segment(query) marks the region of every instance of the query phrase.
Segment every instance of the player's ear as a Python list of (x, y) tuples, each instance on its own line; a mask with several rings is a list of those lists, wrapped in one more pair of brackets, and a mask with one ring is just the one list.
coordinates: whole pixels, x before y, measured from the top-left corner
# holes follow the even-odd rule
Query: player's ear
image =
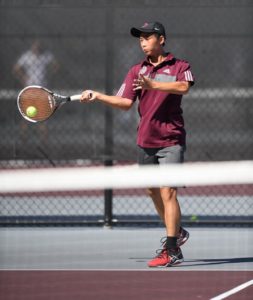
[(164, 46), (165, 44), (165, 37), (162, 35), (159, 36), (159, 41), (160, 45)]

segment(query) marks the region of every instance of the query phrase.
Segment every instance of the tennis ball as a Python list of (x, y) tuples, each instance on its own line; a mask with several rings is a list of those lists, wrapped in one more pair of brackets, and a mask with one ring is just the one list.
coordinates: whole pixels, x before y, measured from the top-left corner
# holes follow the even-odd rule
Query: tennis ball
[(192, 215), (190, 219), (190, 220), (195, 222), (198, 221), (198, 217), (196, 215)]
[(37, 113), (37, 111), (36, 107), (32, 106), (29, 106), (28, 108), (27, 106), (26, 113), (28, 117), (35, 117)]

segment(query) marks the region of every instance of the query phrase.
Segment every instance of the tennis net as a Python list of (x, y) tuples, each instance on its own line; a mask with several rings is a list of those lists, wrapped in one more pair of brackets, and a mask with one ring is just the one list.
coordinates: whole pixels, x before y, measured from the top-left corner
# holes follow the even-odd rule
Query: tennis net
[(183, 222), (187, 223), (198, 222), (203, 223), (207, 222), (215, 224), (223, 222), (247, 224), (252, 223), (251, 217), (253, 204), (253, 161), (228, 161), (226, 162), (211, 162), (185, 163), (181, 165), (157, 166), (139, 166), (135, 165), (106, 167), (98, 166), (52, 168), (22, 169), (16, 170), (12, 169), (0, 171), (0, 219), (2, 224), (42, 223), (79, 224), (91, 223), (102, 224), (115, 224), (136, 222), (155, 223), (160, 222), (152, 203), (146, 193), (145, 188), (149, 187), (170, 186), (177, 186), (183, 217)]
[(253, 184), (253, 161), (242, 161), (240, 162), (192, 163), (187, 163), (179, 165), (159, 166), (144, 166), (116, 167), (75, 168), (20, 170), (6, 170), (0, 172), (1, 192), (35, 192), (67, 190), (100, 189), (140, 188), (166, 186), (194, 186), (213, 185), (236, 184)]
[[(235, 226), (238, 216), (248, 225), (252, 221), (253, 195), (253, 161), (229, 161), (212, 163), (185, 163), (181, 165), (155, 166), (139, 166), (135, 165), (106, 167), (98, 166), (63, 168), (12, 169), (0, 171), (0, 219), (4, 225), (14, 222), (16, 228), (0, 227), (0, 294), (6, 299), (37, 299), (46, 299), (50, 296), (59, 299), (152, 299), (164, 299), (164, 286), (169, 287), (173, 299), (186, 299), (190, 289), (194, 299), (201, 295), (203, 299), (222, 299), (223, 292), (249, 295), (252, 284), (252, 228), (248, 226)], [(163, 269), (169, 272), (159, 272), (147, 267), (148, 262), (155, 256), (161, 237), (167, 234), (161, 220), (159, 226), (151, 226), (153, 221), (160, 222), (152, 202), (147, 196), (144, 188), (151, 187), (168, 186), (187, 186), (178, 189), (182, 215), (182, 225), (190, 234), (190, 239), (182, 248), (184, 262), (176, 267)], [(114, 226), (114, 230), (106, 230), (101, 226), (33, 226), (42, 224), (67, 225), (77, 225), (91, 224), (94, 219), (96, 224)], [(219, 229), (203, 225), (203, 218), (208, 218), (214, 223), (219, 224)], [(221, 226), (219, 217), (228, 217), (232, 226)], [(137, 219), (147, 222), (145, 226), (137, 226)], [(137, 287), (142, 297), (134, 297)], [(179, 281), (184, 288), (174, 288)], [(16, 225), (33, 225), (25, 228)]]

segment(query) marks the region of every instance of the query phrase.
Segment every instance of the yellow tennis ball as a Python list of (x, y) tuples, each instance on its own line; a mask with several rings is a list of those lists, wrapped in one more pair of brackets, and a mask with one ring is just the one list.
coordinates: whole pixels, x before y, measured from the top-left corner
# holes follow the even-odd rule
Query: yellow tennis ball
[(32, 106), (29, 106), (28, 108), (27, 106), (26, 113), (28, 117), (35, 117), (37, 115), (37, 111), (36, 107)]
[(196, 215), (192, 215), (190, 219), (192, 221), (197, 222), (198, 221), (198, 217)]

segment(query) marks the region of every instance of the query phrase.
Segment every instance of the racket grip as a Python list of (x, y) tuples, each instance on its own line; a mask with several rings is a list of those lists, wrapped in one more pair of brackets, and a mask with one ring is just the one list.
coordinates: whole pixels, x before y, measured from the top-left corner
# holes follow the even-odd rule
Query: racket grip
[(73, 101), (80, 100), (82, 95), (80, 94), (78, 95), (76, 95), (70, 96), (70, 101)]

